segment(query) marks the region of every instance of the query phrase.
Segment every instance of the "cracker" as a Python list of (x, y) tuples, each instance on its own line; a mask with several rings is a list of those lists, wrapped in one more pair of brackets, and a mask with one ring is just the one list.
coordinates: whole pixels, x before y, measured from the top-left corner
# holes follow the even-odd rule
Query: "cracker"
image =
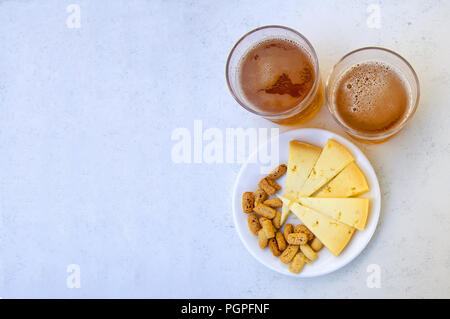
[(266, 177), (265, 176), (258, 184), (258, 186), (263, 190), (270, 196), (274, 195), (275, 193), (281, 189), (281, 186), (280, 186), (274, 181)]
[(257, 203), (255, 207), (254, 206), (254, 211), (260, 215), (264, 217), (269, 219), (273, 219), (276, 215), (277, 211), (274, 209), (261, 203)]
[(267, 177), (272, 180), (275, 180), (279, 178), (285, 174), (287, 170), (287, 166), (285, 164), (281, 164), (270, 173)]
[(255, 198), (254, 199), (254, 194), (251, 192), (245, 192), (242, 196), (242, 208), (244, 213), (250, 213), (253, 211)]
[(277, 257), (281, 255), (281, 253), (277, 245), (275, 238), (271, 238), (268, 244), (271, 251), (273, 255)]
[(281, 255), (280, 259), (283, 263), (287, 264), (291, 262), (294, 257), (297, 253), (299, 249), (299, 246), (297, 245), (289, 245), (283, 252)]
[(308, 240), (308, 236), (304, 233), (295, 233), (295, 232), (289, 234), (286, 239), (289, 244), (294, 245), (302, 245), (307, 244)]
[(285, 240), (284, 235), (280, 232), (278, 231), (275, 236), (275, 238), (277, 242), (278, 247), (280, 251), (284, 251), (286, 249), (287, 245), (286, 241)]
[(253, 235), (257, 235), (259, 230), (261, 229), (261, 227), (260, 223), (256, 214), (249, 214), (248, 217), (248, 226)]
[(270, 198), (272, 199), (268, 199), (263, 202), (264, 204), (273, 208), (278, 208), (282, 207), (283, 203), (282, 203), (281, 199), (277, 198)]

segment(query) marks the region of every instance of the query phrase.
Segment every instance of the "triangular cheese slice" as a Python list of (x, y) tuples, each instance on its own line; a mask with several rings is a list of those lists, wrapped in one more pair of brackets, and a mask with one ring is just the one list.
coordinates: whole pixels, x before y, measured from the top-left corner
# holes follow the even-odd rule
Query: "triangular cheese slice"
[(304, 206), (311, 208), (336, 220), (358, 229), (359, 230), (364, 230), (369, 212), (369, 198), (319, 198), (309, 197), (307, 198), (298, 198), (298, 202)]
[(308, 178), (300, 189), (299, 194), (300, 196), (305, 197), (312, 195), (314, 193), (339, 173), (349, 164), (354, 160), (352, 154), (343, 146), (337, 142), (331, 139), (329, 139)]
[(318, 239), (336, 256), (340, 254), (349, 242), (355, 230), (355, 228), (342, 223), (335, 220), (314, 210), (294, 202), (291, 204), (290, 208), (295, 215), (303, 222), (307, 228), (311, 230)]
[(320, 190), (315, 194), (315, 197), (328, 197), (332, 198), (345, 197), (350, 197), (359, 195), (369, 191), (369, 187), (366, 179), (363, 173), (355, 162), (352, 162), (342, 170), (339, 174)]
[(283, 225), (287, 218), (290, 212), (290, 208), (289, 207), (291, 203), (292, 202), (288, 199), (279, 195), (277, 195), (282, 201), (283, 205), (282, 206), (282, 214), (280, 222), (281, 225)]
[[(289, 155), (286, 180), (284, 196), (291, 199), (296, 199), (299, 195), (299, 190), (310, 174), (322, 150), (321, 148), (310, 144), (294, 140), (289, 143)], [(289, 208), (283, 203), (282, 211), (281, 224), (284, 223), (289, 214)]]

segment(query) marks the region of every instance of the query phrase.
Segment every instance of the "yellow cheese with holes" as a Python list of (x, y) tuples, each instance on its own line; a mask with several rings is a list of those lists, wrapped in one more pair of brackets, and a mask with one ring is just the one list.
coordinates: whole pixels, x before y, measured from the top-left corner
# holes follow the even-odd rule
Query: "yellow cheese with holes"
[[(289, 154), (287, 172), (285, 186), (284, 197), (291, 199), (295, 199), (299, 196), (299, 192), (302, 186), (308, 177), (316, 162), (319, 157), (322, 150), (321, 148), (310, 144), (293, 140), (289, 145)], [(284, 223), (289, 214), (289, 207), (283, 203), (282, 212), (281, 223)]]
[(350, 197), (359, 195), (369, 191), (369, 187), (366, 179), (363, 173), (355, 162), (352, 162), (342, 170), (339, 174), (320, 190), (315, 195), (315, 197), (328, 197), (332, 198), (345, 197)]
[(349, 164), (354, 161), (352, 154), (343, 146), (337, 142), (331, 139), (329, 139), (310, 174), (308, 178), (299, 191), (299, 195), (303, 197), (311, 196), (314, 193), (338, 174)]
[(294, 202), (290, 206), (291, 211), (297, 216), (308, 229), (312, 231), (317, 238), (337, 257), (345, 248), (355, 232), (355, 228), (335, 220), (328, 216)]
[(288, 198), (278, 195), (276, 196), (280, 199), (281, 199), (283, 205), (282, 206), (282, 213), (281, 220), (280, 224), (283, 225), (286, 220), (290, 212), (290, 208), (289, 207), (291, 204), (291, 200), (288, 199)]
[(364, 230), (369, 212), (369, 198), (318, 198), (310, 197), (308, 198), (298, 198), (298, 202), (304, 206), (311, 208), (336, 220), (343, 223), (356, 228), (359, 230)]

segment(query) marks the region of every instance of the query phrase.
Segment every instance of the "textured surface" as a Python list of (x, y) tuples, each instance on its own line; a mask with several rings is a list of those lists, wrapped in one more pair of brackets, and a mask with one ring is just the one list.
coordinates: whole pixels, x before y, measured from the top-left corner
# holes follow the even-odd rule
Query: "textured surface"
[[(168, 1), (120, 0), (73, 1), (81, 7), (81, 27), (73, 29), (66, 26), (68, 1), (24, 1), (0, 1), (0, 297), (290, 297), (450, 297), (449, 185), (450, 177), (450, 107), (450, 70), (448, 38), (450, 3), (446, 1), (382, 2), (380, 28), (371, 28), (369, 1), (284, 1), (281, 8), (273, 1)], [(383, 195), (381, 220), (374, 238), (362, 255), (344, 269), (320, 278), (299, 280), (279, 275), (260, 265), (245, 249), (234, 229), (231, 211), (231, 192), (240, 164), (174, 164), (171, 158), (173, 129), (184, 126), (193, 132), (194, 120), (202, 120), (203, 128), (266, 127), (276, 126), (241, 109), (228, 92), (224, 77), (226, 57), (236, 40), (250, 29), (266, 24), (283, 24), (297, 29), (309, 38), (318, 52), (323, 77), (343, 54), (358, 47), (376, 45), (392, 48), (407, 58), (415, 68), (421, 80), (422, 98), (416, 116), (401, 134), (388, 143), (374, 146), (359, 145), (373, 163), (379, 177)], [(323, 107), (318, 116), (304, 126), (341, 131)], [(80, 265), (81, 288), (69, 289), (66, 284), (69, 264)], [(369, 264), (378, 264), (381, 270), (381, 288), (367, 288)]]

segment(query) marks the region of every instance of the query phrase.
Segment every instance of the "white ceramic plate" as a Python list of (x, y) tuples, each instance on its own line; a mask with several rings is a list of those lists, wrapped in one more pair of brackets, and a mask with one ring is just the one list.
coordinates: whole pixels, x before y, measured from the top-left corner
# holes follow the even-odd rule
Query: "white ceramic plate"
[[(294, 139), (323, 147), (330, 138), (334, 139), (346, 147), (353, 155), (358, 165), (364, 173), (371, 190), (359, 197), (370, 198), (370, 212), (365, 230), (361, 231), (357, 230), (350, 242), (341, 254), (336, 258), (325, 246), (319, 253), (319, 258), (311, 265), (306, 265), (300, 274), (294, 274), (288, 271), (288, 265), (282, 263), (278, 258), (274, 257), (269, 249), (259, 249), (258, 240), (249, 230), (247, 223), (247, 214), (242, 213), (242, 194), (246, 191), (253, 191), (257, 189), (257, 182), (266, 175), (261, 173), (260, 165), (256, 160), (261, 149), (271, 145), (261, 146), (256, 153), (251, 155), (247, 161), (242, 167), (236, 181), (233, 194), (233, 211), (236, 228), (241, 239), (248, 251), (259, 261), (266, 266), (280, 273), (297, 277), (314, 277), (330, 273), (337, 270), (346, 265), (359, 255), (369, 242), (375, 231), (379, 219), (381, 198), (379, 184), (374, 170), (367, 158), (355, 145), (346, 139), (332, 132), (320, 129), (296, 129), (281, 134), (267, 143), (274, 144), (274, 139), (278, 138), (279, 148), (279, 162), (287, 164), (288, 160), (289, 142)], [(301, 222), (291, 214), (285, 223), (291, 223), (295, 225)], [(285, 176), (276, 181), (284, 188)], [(283, 195), (283, 189), (279, 193)]]

